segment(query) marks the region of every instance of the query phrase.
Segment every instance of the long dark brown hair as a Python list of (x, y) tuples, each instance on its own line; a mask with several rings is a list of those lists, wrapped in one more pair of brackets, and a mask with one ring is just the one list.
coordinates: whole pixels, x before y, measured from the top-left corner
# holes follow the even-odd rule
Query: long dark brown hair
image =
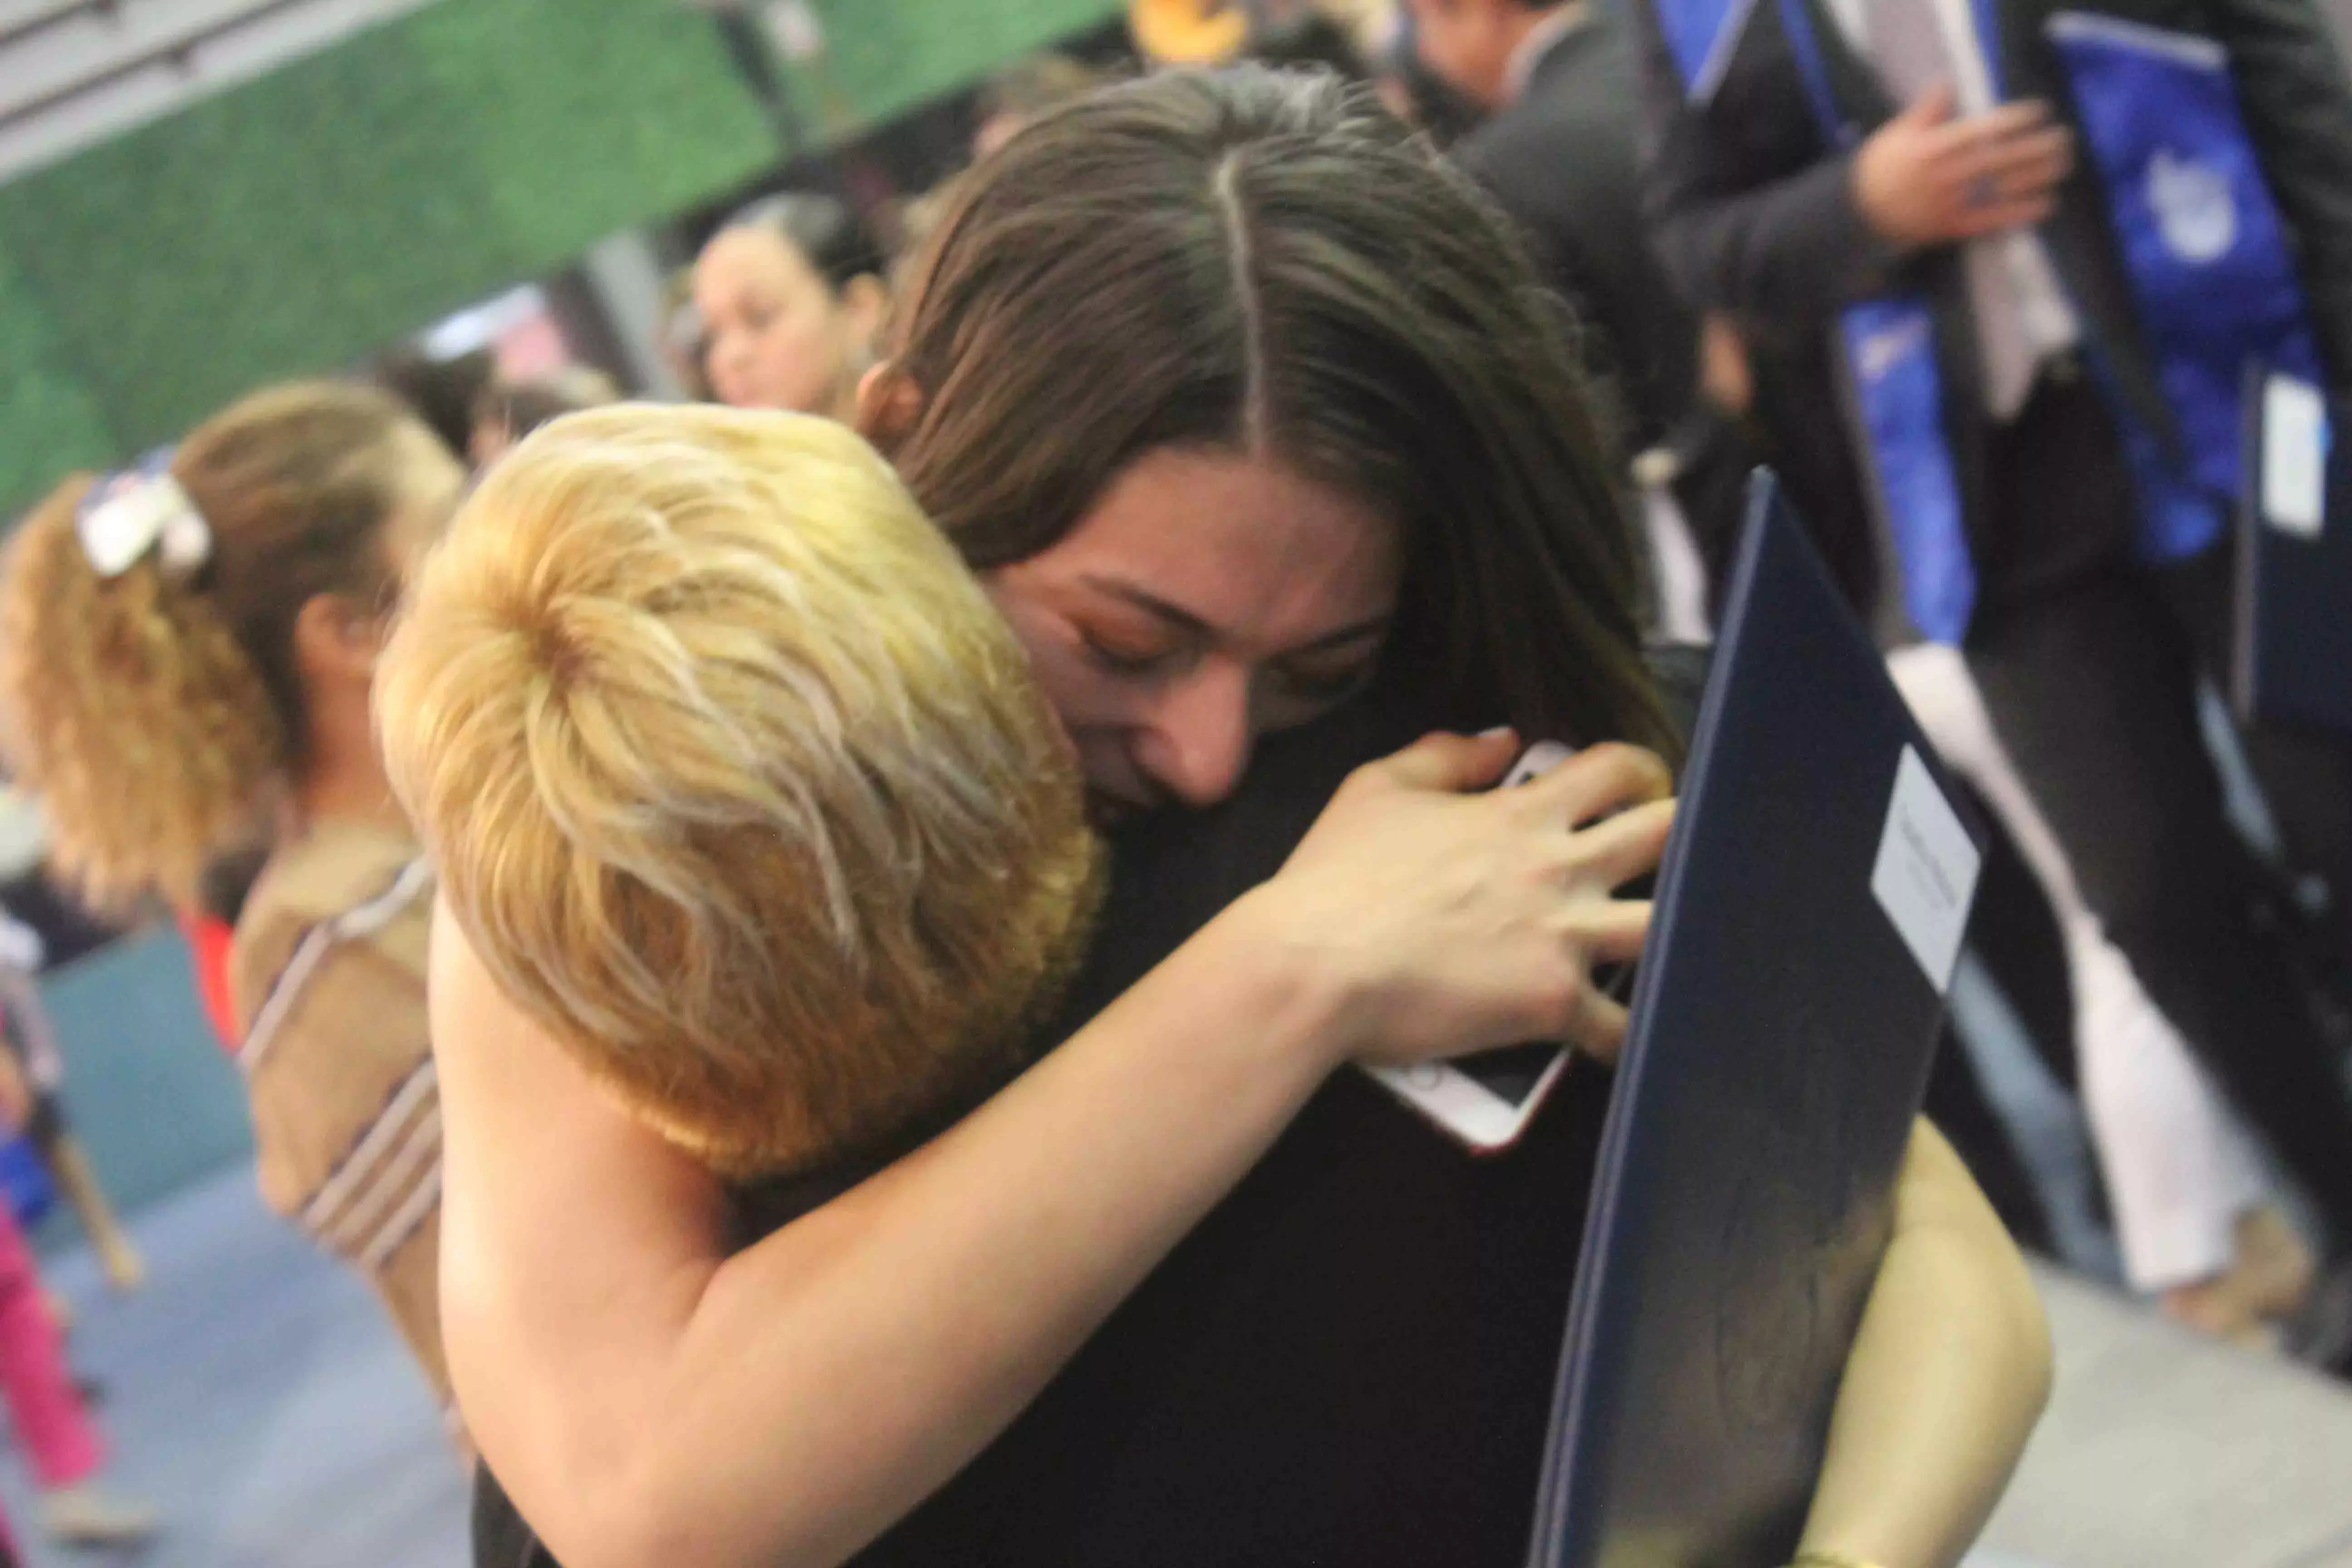
[(920, 393), (920, 410), (901, 428), (874, 430), (919, 498), (979, 570), (1033, 557), (1068, 534), (1129, 463), (1168, 446), (1261, 451), (1396, 517), (1409, 543), (1403, 597), (1387, 665), (1457, 725), (1497, 721), (1581, 744), (1622, 738), (1677, 758), (1681, 746), (1643, 663), (1639, 629), (1640, 561), (1609, 437), (1579, 370), (1566, 311), (1542, 286), (1508, 226), (1461, 174), (1365, 94), (1328, 76), (1241, 69), (1162, 76), (1111, 89), (1038, 121), (965, 178), (915, 268), (897, 328), (892, 366)]

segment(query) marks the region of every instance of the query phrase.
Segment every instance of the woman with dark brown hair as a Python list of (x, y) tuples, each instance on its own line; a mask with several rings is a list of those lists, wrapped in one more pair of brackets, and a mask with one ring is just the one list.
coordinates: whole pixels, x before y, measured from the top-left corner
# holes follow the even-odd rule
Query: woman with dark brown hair
[(700, 370), (717, 400), (733, 406), (787, 410), (847, 420), (853, 413), (858, 379), (873, 363), (875, 340), (889, 307), (886, 260), (855, 211), (835, 195), (793, 191), (762, 198), (732, 214), (705, 245), (694, 266), (692, 297), (701, 332)]
[[(446, 913), (436, 931), (433, 1001), (446, 1114), (445, 1325), (462, 1404), (488, 1463), (476, 1550), (498, 1567), (550, 1561), (523, 1519), (570, 1564), (1508, 1564), (1521, 1562), (1606, 1083), (1587, 1061), (1509, 1153), (1474, 1162), (1347, 1064), (1416, 1061), (1539, 1037), (1609, 1054), (1625, 1025), (1590, 968), (1639, 952), (1650, 909), (1612, 893), (1655, 867), (1678, 726), (1639, 648), (1634, 549), (1560, 319), (1490, 209), (1390, 118), (1325, 81), (1247, 71), (1119, 88), (1026, 128), (962, 185), (915, 274), (891, 363), (867, 384), (862, 420), (989, 587), (1076, 747), (1117, 858), (1111, 896), (1079, 991), (1026, 1071), (937, 1138), (782, 1189), (731, 1190), (631, 1120), (496, 987)], [(1806, 1544), (1818, 1562), (1954, 1563), (1997, 1496), (2047, 1386), (2047, 1339), (2018, 1257), (1942, 1142), (1923, 1128), (1904, 1181), (1895, 1237), (1856, 1348)], [(1586, 747), (1530, 793), (1490, 795), (1521, 734)]]

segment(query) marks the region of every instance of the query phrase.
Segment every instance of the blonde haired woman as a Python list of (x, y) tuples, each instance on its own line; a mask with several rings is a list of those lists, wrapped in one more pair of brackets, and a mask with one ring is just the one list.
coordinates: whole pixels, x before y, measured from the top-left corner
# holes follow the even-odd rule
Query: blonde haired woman
[(572, 416), (527, 441), (483, 483), (425, 570), (384, 666), (379, 698), (392, 775), (436, 858), (446, 903), (492, 975), (626, 1108), (710, 1169), (739, 1182), (806, 1173), (901, 1145), (913, 1131), (997, 1087), (1082, 947), (1100, 865), (1075, 763), (1008, 627), (881, 458), (845, 427), (812, 417), (634, 405)]
[(378, 1291), (438, 1394), (447, 1395), (437, 1314), (440, 1109), (426, 1027), (424, 975), (431, 879), (374, 752), (368, 696), (377, 653), (407, 562), (444, 522), (465, 476), (430, 431), (386, 393), (322, 383), (251, 395), (195, 429), (179, 447), (120, 475), (70, 479), (37, 509), (11, 547), (0, 592), (0, 695), (20, 780), (43, 797), (55, 828), (55, 863), (97, 902), (120, 907), (152, 895), (195, 910), (205, 870), (221, 852), (268, 837), (276, 847), (237, 923), (232, 964), (264, 1196), (323, 1247), (356, 1267)]

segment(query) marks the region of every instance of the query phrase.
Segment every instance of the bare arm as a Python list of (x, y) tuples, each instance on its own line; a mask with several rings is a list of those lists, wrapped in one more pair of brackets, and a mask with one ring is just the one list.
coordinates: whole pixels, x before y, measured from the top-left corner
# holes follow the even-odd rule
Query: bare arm
[(1229, 910), (1086, 1029), (950, 1132), (863, 1185), (730, 1258), (722, 1195), (708, 1176), (602, 1100), (566, 1058), (501, 998), (450, 920), (436, 931), (432, 986), (445, 1118), (444, 1322), (453, 1372), (471, 1433), (523, 1512), (572, 1568), (671, 1563), (788, 1565), (836, 1563), (908, 1510), (964, 1464), (1027, 1403), (1101, 1319), (1261, 1154), (1334, 1065), (1361, 1049), (1400, 1058), (1559, 1034), (1603, 1037), (1622, 1025), (1585, 980), (1585, 963), (1637, 951), (1648, 907), (1611, 902), (1606, 890), (1655, 863), (1670, 811), (1643, 806), (1580, 835), (1560, 826), (1664, 791), (1664, 770), (1620, 748), (1598, 748), (1527, 789), (1465, 802), (1444, 792), (1491, 782), (1516, 750), (1507, 738), (1424, 745), (1351, 783), (1280, 877)]
[(1895, 1233), (1868, 1305), (1837, 1405), (1827, 1462), (1803, 1540), (1808, 1548), (1893, 1568), (1949, 1568), (1964, 1556), (2000, 1497), (2049, 1395), (2053, 1354), (2042, 1310), (2021, 1257), (1946, 1140), (1924, 1121), (1916, 1130), (1899, 1187)]
[[(573, 1066), (497, 995), (449, 923), (436, 932), (436, 1034), (470, 1044), (443, 1054), (447, 1175), (443, 1291), (451, 1359), (470, 1425), (512, 1496), (573, 1568), (606, 1563), (832, 1563), (848, 1555), (952, 1474), (1013, 1416), (1115, 1303), (1259, 1155), (1320, 1080), (1327, 1004), (1253, 961), (1237, 927), (1195, 944), (957, 1131), (751, 1250), (726, 1259), (719, 1193), (708, 1176), (604, 1101)], [(514, 1397), (518, 1389), (570, 1385), (585, 1399)]]

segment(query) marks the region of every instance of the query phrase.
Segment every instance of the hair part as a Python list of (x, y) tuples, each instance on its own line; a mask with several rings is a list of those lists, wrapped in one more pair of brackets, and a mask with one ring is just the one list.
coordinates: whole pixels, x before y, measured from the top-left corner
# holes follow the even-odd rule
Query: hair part
[(380, 670), (378, 712), (389, 774), (436, 860), (445, 898), (497, 983), (634, 1112), (716, 1170), (736, 1178), (783, 1173), (878, 1146), (996, 1084), (1076, 963), (1096, 896), (1099, 863), (1074, 760), (1008, 626), (880, 458), (846, 428), (821, 419), (701, 407), (622, 406), (566, 416), (527, 439), (484, 480), (422, 572)]
[(1217, 73), (1169, 73), (1108, 89), (1027, 127), (959, 185), (901, 299), (892, 368), (919, 393), (919, 412), (886, 437), (908, 485), (977, 568), (1032, 558), (1068, 535), (1128, 466), (1156, 448), (1259, 452), (1391, 515), (1408, 541), (1403, 597), (1386, 666), (1392, 679), (1418, 684), (1447, 723), (1496, 722), (1581, 744), (1624, 738), (1676, 758), (1682, 747), (1643, 661), (1640, 637), (1641, 561), (1612, 437), (1580, 367), (1568, 310), (1541, 282), (1511, 227), (1473, 184), (1377, 104), (1331, 76), (1241, 68)]
[(0, 697), (8, 750), (24, 784), (40, 796), (54, 829), (56, 866), (95, 907), (118, 910), (156, 893), (184, 910), (200, 907), (205, 871), (218, 852), (252, 844), (308, 763), (309, 710), (294, 645), (295, 619), (314, 596), (334, 593), (369, 605), (388, 605), (397, 577), (381, 541), (385, 521), (407, 502), (420, 458), (456, 474), (433, 434), (388, 392), (320, 382), (256, 393), (199, 426), (178, 447), (169, 468), (212, 534), (211, 559), (191, 577), (170, 574), (152, 555), (110, 580), (96, 574), (79, 537), (78, 512), (97, 477), (73, 477), (34, 510), (11, 544), (0, 592)]

